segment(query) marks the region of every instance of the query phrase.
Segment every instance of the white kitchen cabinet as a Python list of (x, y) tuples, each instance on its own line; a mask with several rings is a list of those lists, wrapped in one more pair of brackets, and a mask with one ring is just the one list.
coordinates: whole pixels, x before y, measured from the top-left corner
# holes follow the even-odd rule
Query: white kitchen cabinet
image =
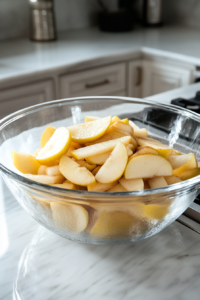
[(143, 64), (142, 60), (135, 60), (137, 61), (133, 61), (128, 64), (128, 96), (131, 97), (135, 97), (140, 98), (141, 96), (142, 88), (142, 84)]
[(55, 99), (55, 96), (53, 84), (52, 80), (45, 80), (40, 82), (28, 84), (16, 87), (13, 87), (5, 89), (0, 90), (0, 119), (5, 116), (16, 111), (24, 108), (30, 106)]
[(194, 82), (194, 67), (176, 65), (164, 62), (153, 62), (144, 60), (142, 66), (142, 87), (141, 96), (142, 98), (157, 94), (187, 85)]
[(112, 94), (115, 95), (119, 91), (124, 90), (126, 86), (125, 81), (125, 77), (126, 65), (127, 64), (123, 63), (113, 65), (94, 69), (80, 72), (68, 75), (64, 75), (60, 76), (60, 88), (61, 98), (69, 97), (84, 96), (95, 96)]

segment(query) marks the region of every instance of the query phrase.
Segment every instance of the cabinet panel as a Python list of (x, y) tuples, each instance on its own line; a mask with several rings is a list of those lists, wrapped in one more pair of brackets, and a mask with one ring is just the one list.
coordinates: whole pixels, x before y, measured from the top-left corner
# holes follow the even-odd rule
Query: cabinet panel
[(110, 66), (82, 72), (76, 74), (68, 75), (64, 75), (60, 77), (60, 83), (61, 97), (63, 98), (67, 97), (84, 96), (88, 96), (103, 95), (124, 89), (125, 89), (125, 63), (120, 63), (122, 64), (117, 64), (113, 66)]
[(143, 72), (142, 65), (142, 60), (135, 60), (137, 61), (130, 62), (128, 65), (128, 96), (131, 97), (135, 97), (139, 98), (141, 97), (142, 87), (142, 76)]
[(193, 82), (193, 80), (194, 68), (189, 68), (178, 66), (174, 66), (161, 63), (154, 63), (146, 61), (143, 61), (143, 74), (142, 97), (146, 97), (167, 91), (180, 87), (187, 85)]
[(54, 96), (53, 82), (50, 80), (46, 80), (48, 81), (44, 81), (37, 83), (28, 84), (23, 86), (10, 88), (4, 90), (0, 90), (0, 118), (1, 118), (7, 115), (16, 111), (24, 108), (30, 106), (44, 102), (54, 100)]

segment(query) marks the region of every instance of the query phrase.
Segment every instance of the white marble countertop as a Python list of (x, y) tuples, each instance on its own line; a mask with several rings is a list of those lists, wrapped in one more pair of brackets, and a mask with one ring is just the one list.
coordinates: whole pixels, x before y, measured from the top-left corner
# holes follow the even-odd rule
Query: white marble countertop
[(65, 33), (59, 35), (58, 41), (47, 43), (38, 43), (25, 40), (8, 41), (0, 43), (0, 79), (1, 81), (29, 74), (37, 74), (49, 70), (56, 69), (73, 70), (77, 68), (92, 66), (116, 60), (122, 58), (130, 57), (131, 58), (142, 53), (155, 55), (165, 58), (170, 58), (175, 60), (189, 63), (200, 66), (200, 44), (199, 31), (192, 29), (180, 27), (165, 27), (157, 29), (137, 29), (134, 31), (126, 33), (109, 33), (101, 32), (96, 28), (77, 30)]
[(200, 292), (200, 235), (176, 222), (158, 234), (150, 238), (131, 245), (105, 246), (84, 245), (66, 240), (44, 229), (23, 210), (0, 178), (0, 296), (0, 300), (27, 300), (72, 299), (76, 300), (103, 299), (113, 299), (117, 300), (126, 299), (142, 300), (147, 298), (151, 300), (189, 300), (187, 299), (198, 300)]

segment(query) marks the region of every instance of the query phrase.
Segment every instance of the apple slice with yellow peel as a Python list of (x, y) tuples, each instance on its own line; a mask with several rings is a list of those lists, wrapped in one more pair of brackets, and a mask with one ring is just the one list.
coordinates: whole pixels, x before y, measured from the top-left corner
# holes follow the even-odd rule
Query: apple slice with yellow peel
[(85, 146), (88, 146), (104, 142), (116, 139), (123, 137), (124, 137), (124, 134), (114, 131), (114, 132), (107, 133), (107, 132), (100, 138), (92, 142), (86, 143), (85, 142)]
[(127, 191), (119, 182), (118, 184), (108, 190), (108, 192), (127, 192)]
[(119, 182), (127, 191), (134, 191), (143, 190), (144, 188), (144, 183), (143, 179), (125, 179), (124, 177), (120, 179)]
[(63, 183), (64, 179), (63, 175), (52, 176), (44, 175), (35, 175), (27, 174), (23, 176), (26, 177), (28, 179), (44, 184), (50, 185), (54, 184), (58, 184)]
[(82, 206), (75, 204), (60, 203), (55, 201), (56, 202), (50, 202), (50, 205), (52, 213), (53, 218), (57, 226), (60, 227), (68, 229), (70, 231), (77, 232), (81, 232), (85, 230), (88, 224), (88, 212)]
[(61, 156), (65, 154), (68, 150), (70, 146), (71, 140), (71, 136), (68, 129), (64, 127), (63, 127), (56, 129), (56, 130), (50, 139), (46, 144), (39, 152), (36, 158), (39, 163), (44, 165), (51, 166), (53, 165), (55, 161), (59, 160)]
[(74, 158), (78, 159), (78, 160), (100, 154), (108, 152), (113, 150), (117, 144), (118, 142), (122, 142), (124, 145), (128, 145), (130, 143), (131, 137), (127, 136), (123, 137), (118, 139), (112, 140), (105, 142), (92, 145), (82, 148), (75, 150), (71, 152)]
[(44, 131), (41, 138), (40, 143), (42, 148), (43, 148), (52, 136), (54, 133), (56, 129), (57, 128), (51, 127), (53, 126), (48, 126)]
[(147, 155), (142, 155), (134, 157), (128, 162), (125, 172), (125, 175), (124, 175), (126, 179), (143, 178), (151, 178), (157, 176), (171, 176), (173, 171), (172, 168), (171, 163), (170, 165), (169, 161), (158, 155), (150, 154), (145, 154)]
[(89, 122), (84, 123), (77, 125), (68, 127), (69, 132), (71, 133), (72, 139), (74, 141), (80, 143), (90, 142), (95, 140), (99, 138), (104, 135), (104, 134), (110, 125), (111, 121), (111, 116), (109, 116), (105, 118), (100, 118), (96, 120)]
[(200, 175), (200, 169), (198, 168), (193, 168), (195, 169), (191, 169), (179, 172), (178, 174), (177, 172), (177, 175), (182, 181), (190, 179), (196, 176)]
[(34, 175), (38, 174), (38, 171), (41, 165), (39, 164), (34, 155), (12, 151), (11, 156), (12, 154), (13, 163), (14, 165), (18, 170), (19, 171), (24, 174), (34, 174)]
[(148, 138), (136, 138), (136, 140), (140, 146), (144, 147), (146, 146), (150, 147), (154, 149), (158, 152), (158, 154), (164, 157), (165, 158), (169, 158), (171, 155), (173, 151), (173, 149), (168, 146), (163, 144), (158, 141)]
[(188, 153), (190, 154), (180, 155), (171, 155), (168, 159), (171, 164), (173, 168), (173, 169), (177, 169), (184, 166), (184, 169), (192, 169), (198, 167), (195, 155), (192, 153)]
[(122, 175), (125, 169), (127, 163), (128, 157), (127, 151), (125, 145), (120, 142), (119, 141), (109, 157), (101, 168), (98, 172), (95, 177), (98, 182), (103, 183), (110, 183), (115, 181), (119, 179)]
[(96, 182), (95, 184), (91, 185), (88, 186), (88, 191), (97, 192), (104, 192), (112, 188), (113, 187), (117, 184), (117, 182), (109, 183), (102, 183)]
[(163, 187), (168, 186), (167, 182), (164, 177), (160, 176), (162, 177), (156, 177), (148, 180), (149, 185), (151, 189), (154, 189)]
[(179, 177), (175, 176), (169, 176), (165, 177), (165, 179), (168, 185), (174, 184), (177, 183), (182, 182), (182, 181)]
[(171, 205), (161, 205), (163, 206), (155, 205), (145, 205), (145, 210), (144, 212), (145, 216), (151, 219), (161, 220), (162, 219), (169, 213), (169, 206)]
[(117, 116), (113, 116), (115, 117), (112, 117), (112, 121), (111, 124), (114, 124), (116, 122), (121, 122), (125, 124), (129, 125), (129, 121), (126, 117), (126, 119), (121, 119)]
[(79, 164), (68, 157), (64, 155), (61, 158), (59, 165), (60, 172), (64, 175), (63, 176), (71, 182), (75, 184), (83, 186), (87, 186), (95, 183), (95, 178), (91, 172), (87, 169), (85, 167), (81, 167)]
[(94, 121), (98, 119), (99, 119), (99, 117), (91, 116), (85, 116), (85, 122), (89, 122)]

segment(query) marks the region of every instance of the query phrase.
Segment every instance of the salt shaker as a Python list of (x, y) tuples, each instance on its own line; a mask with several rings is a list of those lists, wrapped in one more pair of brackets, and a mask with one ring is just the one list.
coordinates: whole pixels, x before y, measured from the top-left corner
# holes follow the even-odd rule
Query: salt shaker
[(55, 22), (54, 11), (53, 0), (29, 0), (30, 6), (30, 39), (36, 41), (51, 41), (56, 39), (56, 33)]

